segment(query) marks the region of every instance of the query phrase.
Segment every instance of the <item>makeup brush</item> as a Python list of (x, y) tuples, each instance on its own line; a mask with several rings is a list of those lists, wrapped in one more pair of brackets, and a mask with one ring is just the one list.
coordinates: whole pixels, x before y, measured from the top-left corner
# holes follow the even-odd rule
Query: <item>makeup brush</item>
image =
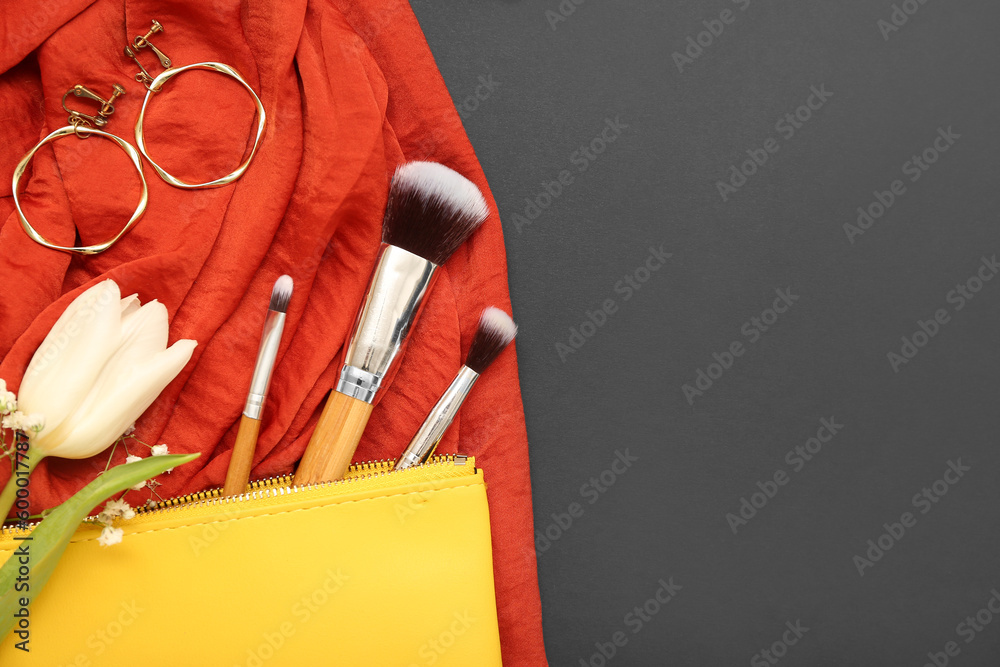
[(396, 464), (395, 469), (399, 470), (422, 464), (434, 451), (478, 378), (516, 336), (517, 327), (510, 317), (503, 311), (495, 307), (489, 307), (483, 311), (465, 363), (459, 371), (454, 380), (435, 405)]
[(282, 335), (288, 307), (293, 290), (293, 279), (287, 275), (281, 275), (274, 285), (265, 321), (254, 372), (223, 489), (223, 496), (239, 495), (246, 491), (260, 428), (262, 411), (265, 403)]
[(431, 162), (410, 162), (397, 168), (391, 183), (383, 224), (383, 242), (348, 344), (338, 385), (330, 395), (295, 475), (294, 484), (299, 485), (341, 479), (347, 469), (370, 416), (377, 392), (391, 382), (409, 335), (436, 277), (437, 270), (486, 218), (489, 211), (486, 201), (476, 185), (450, 168)]

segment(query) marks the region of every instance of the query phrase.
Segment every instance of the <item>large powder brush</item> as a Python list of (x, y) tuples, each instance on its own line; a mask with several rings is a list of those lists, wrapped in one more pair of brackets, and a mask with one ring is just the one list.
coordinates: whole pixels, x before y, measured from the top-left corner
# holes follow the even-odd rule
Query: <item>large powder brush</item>
[(485, 220), (489, 212), (485, 199), (476, 185), (450, 168), (431, 162), (412, 162), (399, 166), (392, 180), (383, 225), (383, 243), (348, 344), (338, 386), (329, 397), (294, 478), (296, 485), (341, 479), (347, 470), (370, 416), (376, 395), (393, 378), (408, 338), (435, 280), (438, 268)]

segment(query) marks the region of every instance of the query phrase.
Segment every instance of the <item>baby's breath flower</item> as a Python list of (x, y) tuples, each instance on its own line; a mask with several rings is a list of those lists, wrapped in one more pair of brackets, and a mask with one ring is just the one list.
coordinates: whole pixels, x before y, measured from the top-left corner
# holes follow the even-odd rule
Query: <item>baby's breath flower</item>
[(123, 531), (121, 528), (115, 528), (110, 526), (106, 526), (99, 537), (98, 542), (100, 545), (105, 547), (120, 543), (122, 541)]
[(120, 517), (126, 520), (131, 519), (135, 517), (135, 512), (127, 501), (113, 499), (106, 502), (104, 509), (97, 515), (97, 520), (106, 526), (111, 526), (116, 518)]
[[(131, 455), (126, 456), (126, 464), (137, 462), (142, 460), (142, 458), (137, 456)], [(146, 486), (146, 481), (144, 480), (131, 487), (130, 486), (131, 490), (140, 490)]]
[(5, 387), (0, 393), (0, 414), (14, 413), (17, 409), (17, 397), (13, 392), (7, 391)]
[(18, 411), (17, 411), (4, 415), (0, 423), (4, 429), (22, 430), (25, 415)]
[(133, 422), (125, 431), (122, 435), (126, 437), (131, 435), (135, 432), (136, 428), (135, 422)]
[(26, 432), (30, 432), (37, 433), (43, 430), (45, 422), (44, 416), (36, 413), (28, 415), (23, 415), (21, 429)]
[[(151, 447), (151, 452), (152, 456), (163, 456), (169, 454), (168, 446), (165, 444), (159, 444)], [(173, 468), (169, 468), (164, 472), (171, 473)]]
[(106, 513), (109, 517), (114, 518), (119, 516), (123, 516), (126, 511), (131, 511), (131, 507), (127, 501), (113, 499), (106, 502), (103, 514)]

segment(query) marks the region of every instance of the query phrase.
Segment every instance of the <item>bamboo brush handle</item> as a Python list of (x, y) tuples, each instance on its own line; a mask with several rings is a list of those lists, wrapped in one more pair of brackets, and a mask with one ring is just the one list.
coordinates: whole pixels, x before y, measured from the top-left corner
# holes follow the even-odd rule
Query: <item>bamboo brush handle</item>
[(331, 394), (326, 404), (294, 477), (294, 485), (310, 484), (341, 479), (349, 466), (372, 411), (373, 406), (359, 399), (350, 397), (335, 390)]
[(246, 491), (261, 422), (243, 415), (241, 421), (229, 466), (223, 491), (223, 496), (239, 495)]

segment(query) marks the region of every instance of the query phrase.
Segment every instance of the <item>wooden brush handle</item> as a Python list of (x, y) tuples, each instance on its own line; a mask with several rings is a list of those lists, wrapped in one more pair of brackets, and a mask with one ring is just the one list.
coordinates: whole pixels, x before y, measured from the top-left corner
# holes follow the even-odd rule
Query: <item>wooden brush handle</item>
[(372, 411), (373, 405), (333, 390), (326, 404), (294, 477), (294, 485), (310, 484), (341, 479), (349, 466)]
[(261, 422), (243, 415), (241, 421), (223, 489), (223, 496), (238, 495), (244, 493), (247, 489), (248, 482)]

